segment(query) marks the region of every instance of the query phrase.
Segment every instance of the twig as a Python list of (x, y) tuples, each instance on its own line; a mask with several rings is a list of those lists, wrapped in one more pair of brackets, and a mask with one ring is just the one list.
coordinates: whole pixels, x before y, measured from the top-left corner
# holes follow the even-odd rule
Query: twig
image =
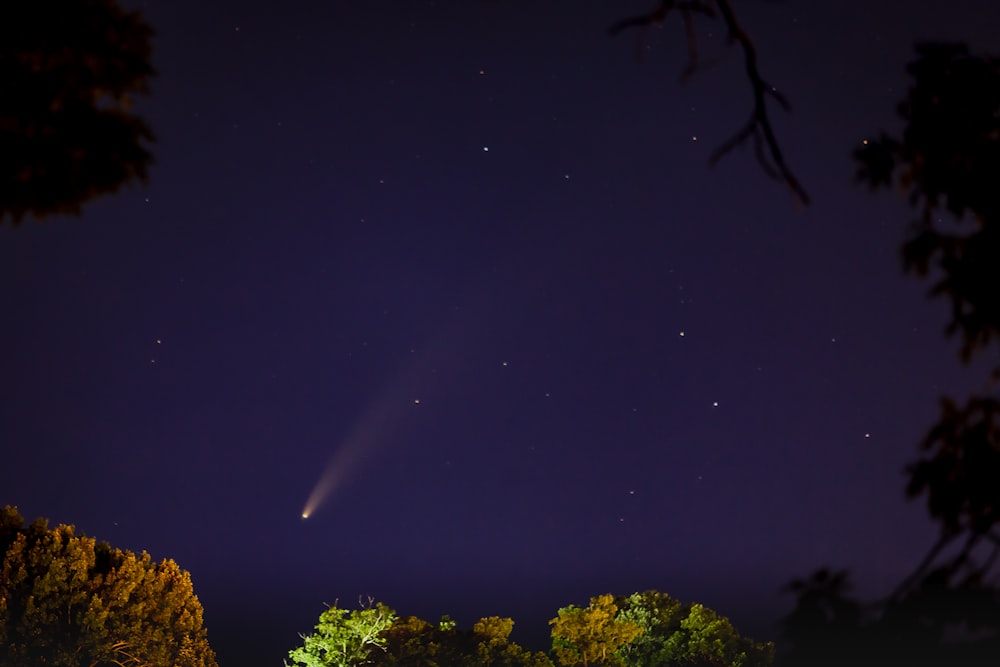
[(808, 205), (810, 201), (808, 194), (786, 163), (768, 114), (766, 102), (768, 96), (772, 97), (788, 112), (791, 108), (787, 99), (763, 79), (757, 65), (757, 54), (751, 39), (739, 24), (728, 0), (716, 0), (719, 11), (728, 29), (730, 41), (739, 43), (743, 51), (747, 76), (752, 86), (754, 102), (752, 117), (745, 128), (713, 153), (709, 163), (714, 164), (751, 134), (760, 133), (770, 154), (770, 164), (765, 160), (762, 153), (758, 153), (758, 161), (768, 174), (776, 180), (786, 183), (804, 205)]
[(708, 16), (714, 16), (714, 12), (710, 5), (698, 1), (688, 2), (678, 2), (674, 0), (661, 0), (659, 7), (649, 13), (622, 19), (611, 26), (608, 30), (609, 35), (614, 36), (625, 30), (636, 27), (642, 28), (662, 24), (671, 10), (676, 9), (681, 11), (701, 13)]
[(649, 13), (631, 17), (619, 21), (608, 29), (608, 34), (614, 36), (623, 31), (632, 28), (639, 28), (636, 43), (636, 59), (641, 61), (648, 31), (653, 26), (663, 25), (670, 11), (675, 9), (680, 12), (685, 26), (689, 50), (689, 61), (682, 71), (680, 77), (682, 82), (687, 80), (696, 71), (698, 64), (698, 52), (692, 14), (699, 13), (709, 16), (714, 16), (714, 11), (710, 5), (698, 0), (690, 1), (662, 0), (658, 8)]
[[(810, 204), (810, 197), (785, 160), (768, 114), (767, 99), (772, 98), (786, 111), (790, 111), (791, 105), (781, 93), (764, 79), (758, 68), (756, 51), (752, 41), (737, 20), (729, 0), (713, 0), (728, 30), (730, 43), (738, 43), (742, 49), (747, 76), (752, 86), (753, 106), (750, 118), (744, 126), (711, 154), (709, 162), (713, 166), (734, 149), (749, 140), (753, 140), (755, 156), (760, 166), (769, 177), (788, 186), (803, 205)], [(680, 74), (682, 82), (694, 74), (698, 64), (698, 52), (693, 25), (692, 12), (715, 17), (715, 12), (710, 4), (701, 1), (681, 2), (674, 0), (662, 0), (657, 8), (646, 14), (623, 19), (609, 28), (609, 34), (614, 35), (631, 28), (640, 28), (638, 47), (640, 57), (646, 33), (650, 26), (662, 24), (673, 9), (681, 12), (688, 40), (689, 61)]]
[(958, 532), (944, 533), (931, 548), (913, 572), (902, 581), (890, 595), (888, 598), (889, 601), (897, 599), (901, 595), (924, 573), (944, 547), (954, 540), (960, 533)]

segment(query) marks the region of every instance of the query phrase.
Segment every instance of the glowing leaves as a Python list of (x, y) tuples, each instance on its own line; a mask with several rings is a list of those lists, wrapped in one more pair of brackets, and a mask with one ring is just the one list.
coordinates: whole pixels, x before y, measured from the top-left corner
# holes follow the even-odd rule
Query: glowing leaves
[(8, 506), (0, 515), (0, 549), (4, 549), (4, 577), (0, 578), (0, 664), (9, 667), (25, 667), (44, 663), (68, 665), (113, 664), (150, 664), (183, 667), (215, 667), (216, 662), (202, 625), (202, 608), (194, 594), (190, 576), (169, 559), (154, 564), (149, 555), (119, 550), (90, 538), (75, 535), (72, 526), (59, 526), (51, 530), (40, 520), (25, 528), (18, 513)]
[(618, 609), (611, 594), (591, 598), (589, 607), (581, 608), (572, 605), (559, 609), (557, 617), (550, 620), (553, 651), (559, 664), (564, 666), (598, 664), (614, 665), (623, 664), (616, 653), (622, 646), (631, 642), (641, 634), (642, 628), (635, 623), (617, 618)]
[(367, 607), (356, 610), (341, 609), (334, 605), (321, 614), (314, 633), (303, 637), (304, 645), (289, 652), (289, 658), (295, 663), (309, 667), (344, 667), (368, 663), (374, 650), (384, 651), (387, 641), (383, 634), (396, 620), (395, 611), (381, 603), (374, 604), (369, 598)]

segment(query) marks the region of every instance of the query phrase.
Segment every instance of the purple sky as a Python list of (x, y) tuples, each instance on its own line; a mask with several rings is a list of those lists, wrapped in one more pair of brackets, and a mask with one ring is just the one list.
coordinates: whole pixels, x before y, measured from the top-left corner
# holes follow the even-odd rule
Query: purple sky
[[(823, 565), (851, 566), (862, 591), (877, 595), (914, 566), (935, 535), (922, 504), (904, 502), (902, 473), (945, 393), (964, 395), (982, 376), (959, 365), (955, 345), (944, 340), (945, 305), (924, 299), (927, 284), (901, 274), (899, 249), (910, 214), (901, 200), (854, 186), (850, 150), (880, 129), (898, 130), (894, 109), (909, 84), (904, 71), (916, 39), (962, 40), (995, 53), (1000, 7), (994, 0), (829, 2), (739, 0), (735, 7), (758, 47), (763, 74), (794, 103), (792, 115), (771, 111), (787, 159), (815, 201), (804, 210), (742, 150), (710, 170), (707, 156), (747, 120), (751, 101), (740, 58), (713, 21), (698, 22), (703, 57), (718, 62), (681, 87), (686, 48), (678, 19), (650, 32), (641, 64), (633, 32), (609, 40), (604, 31), (618, 18), (652, 9), (654, 1), (291, 2), (151, 0), (140, 5), (156, 32), (154, 94), (138, 103), (159, 137), (151, 184), (92, 203), (81, 218), (0, 227), (0, 297), (5, 321), (0, 348), (0, 435), (5, 461), (1, 501), (125, 548), (174, 559), (192, 574), (220, 665), (278, 665), (325, 606), (370, 594), (401, 612), (433, 620), (447, 612), (465, 626), (485, 614), (514, 616), (515, 638), (542, 649), (557, 608), (602, 593), (656, 589), (715, 609), (758, 638), (775, 638), (773, 623), (793, 602), (779, 587)], [(302, 508), (332, 460), (337, 484), (304, 522)]]

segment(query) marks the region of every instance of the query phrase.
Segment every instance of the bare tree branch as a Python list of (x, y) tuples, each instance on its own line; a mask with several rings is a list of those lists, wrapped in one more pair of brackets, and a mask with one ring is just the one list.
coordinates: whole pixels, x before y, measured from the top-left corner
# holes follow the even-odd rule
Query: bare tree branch
[(693, 14), (698, 13), (708, 16), (715, 16), (711, 5), (697, 0), (680, 2), (676, 0), (661, 0), (660, 6), (650, 13), (624, 19), (616, 23), (608, 29), (609, 35), (614, 36), (623, 31), (632, 28), (639, 28), (636, 43), (636, 58), (641, 62), (648, 32), (651, 27), (662, 25), (671, 11), (675, 9), (679, 11), (685, 26), (689, 51), (689, 61), (682, 71), (680, 77), (681, 81), (685, 81), (696, 71), (698, 64), (698, 52), (694, 29)]
[[(728, 0), (715, 0), (721, 15), (729, 31), (729, 40), (739, 43), (743, 50), (747, 76), (752, 86), (754, 101), (753, 113), (750, 123), (754, 130), (761, 133), (769, 151), (771, 160), (779, 178), (775, 178), (787, 184), (803, 204), (809, 205), (810, 197), (786, 163), (768, 115), (766, 100), (770, 94), (786, 111), (790, 110), (790, 104), (776, 89), (764, 80), (758, 69), (756, 51), (750, 38), (739, 24)], [(711, 160), (713, 164), (736, 145), (730, 140), (730, 147), (721, 153), (718, 149)]]
[(997, 559), (998, 555), (1000, 555), (1000, 545), (992, 534), (987, 534), (987, 538), (993, 543), (993, 548), (990, 554), (975, 574), (980, 578), (984, 578), (986, 575), (992, 568)]
[(679, 81), (685, 82), (694, 75), (698, 67), (699, 57), (695, 28), (694, 19), (690, 11), (682, 11), (681, 15), (684, 24), (688, 47), (689, 57), (688, 63), (679, 75)]
[(756, 50), (751, 39), (738, 22), (729, 0), (714, 0), (710, 3), (695, 1), (662, 0), (653, 12), (620, 20), (609, 29), (609, 34), (615, 35), (627, 29), (636, 28), (640, 29), (638, 47), (640, 56), (645, 40), (646, 31), (652, 26), (662, 24), (672, 10), (676, 9), (682, 14), (688, 42), (689, 60), (679, 76), (683, 82), (695, 73), (698, 65), (698, 52), (693, 25), (693, 13), (715, 17), (717, 10), (728, 31), (728, 42), (741, 46), (747, 77), (752, 87), (753, 103), (751, 116), (746, 125), (711, 153), (709, 162), (713, 166), (734, 149), (750, 140), (754, 142), (755, 157), (761, 167), (769, 177), (788, 186), (799, 201), (807, 206), (811, 198), (786, 162), (768, 113), (767, 100), (772, 97), (785, 111), (790, 111), (791, 105), (783, 95), (763, 78), (758, 67)]
[(889, 596), (887, 600), (896, 600), (918, 579), (925, 573), (927, 569), (933, 562), (939, 553), (961, 533), (956, 532), (944, 533), (930, 549), (914, 571), (901, 582)]
[(625, 30), (636, 27), (641, 28), (662, 24), (671, 10), (676, 9), (683, 12), (692, 12), (701, 13), (708, 16), (714, 16), (714, 11), (710, 5), (705, 3), (696, 1), (690, 2), (678, 2), (674, 0), (661, 0), (660, 6), (648, 13), (623, 19), (617, 22), (608, 29), (609, 35), (614, 36)]

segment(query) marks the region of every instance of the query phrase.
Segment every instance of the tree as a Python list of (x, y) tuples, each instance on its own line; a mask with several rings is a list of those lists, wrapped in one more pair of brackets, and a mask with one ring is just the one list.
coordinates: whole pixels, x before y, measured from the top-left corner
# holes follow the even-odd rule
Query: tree
[(480, 619), (473, 625), (472, 634), (476, 642), (476, 664), (486, 667), (552, 667), (552, 661), (543, 653), (529, 651), (510, 641), (509, 637), (515, 622), (509, 618), (492, 616)]
[(154, 140), (150, 127), (130, 110), (132, 96), (145, 93), (154, 71), (150, 63), (152, 30), (136, 11), (125, 11), (116, 0), (69, 0), (53, 1), (13, 0), (0, 8), (0, 78), (12, 93), (0, 98), (0, 224), (9, 215), (15, 225), (29, 214), (38, 218), (51, 214), (79, 213), (82, 205), (95, 197), (115, 191), (128, 182), (146, 180), (152, 157), (147, 145)]
[(386, 651), (376, 659), (376, 664), (383, 665), (415, 665), (434, 664), (434, 659), (439, 652), (439, 645), (434, 641), (435, 629), (433, 625), (426, 621), (415, 616), (398, 617), (390, 626), (383, 631), (382, 636), (386, 641)]
[(404, 665), (408, 667), (466, 667), (470, 665), (481, 665), (485, 667), (551, 667), (552, 663), (544, 653), (528, 651), (508, 639), (514, 624), (513, 619), (493, 616), (479, 619), (470, 631), (459, 630), (455, 622), (445, 615), (436, 626), (416, 617), (411, 616), (398, 619), (382, 634), (388, 641), (386, 653), (378, 656), (376, 663), (380, 665)]
[(550, 620), (553, 651), (560, 665), (569, 666), (581, 664), (585, 667), (589, 665), (618, 665), (623, 663), (617, 652), (623, 646), (629, 643), (641, 634), (642, 628), (636, 623), (616, 618), (618, 609), (611, 594), (591, 598), (589, 607), (581, 608), (571, 605), (558, 610), (558, 616)]
[(940, 277), (930, 293), (950, 300), (952, 315), (946, 330), (949, 335), (961, 334), (960, 356), (966, 361), (1000, 337), (1000, 302), (995, 293), (1000, 281), (1000, 201), (996, 187), (1000, 172), (1000, 58), (971, 55), (962, 44), (918, 44), (918, 58), (907, 67), (915, 82), (898, 110), (905, 124), (901, 138), (891, 137), (884, 132), (865, 142), (855, 153), (860, 164), (858, 179), (874, 188), (895, 187), (908, 196), (910, 205), (917, 210), (917, 217), (911, 224), (909, 238), (903, 247), (904, 268), (926, 278), (933, 268)]
[(681, 623), (680, 631), (673, 634), (664, 645), (664, 665), (709, 665), (721, 667), (763, 667), (772, 663), (774, 656), (774, 645), (770, 643), (757, 643), (740, 635), (728, 619), (697, 603), (690, 605)]
[(288, 655), (291, 660), (306, 667), (347, 667), (369, 664), (374, 661), (372, 654), (376, 649), (384, 651), (387, 643), (382, 634), (397, 617), (393, 610), (381, 603), (373, 604), (375, 600), (369, 599), (367, 606), (356, 610), (343, 609), (333, 605), (321, 614), (314, 633), (310, 635), (302, 635), (304, 645), (290, 651)]
[(46, 520), (38, 519), (28, 527), (14, 507), (7, 506), (0, 513), (0, 547), (3, 551), (2, 576), (0, 580), (0, 664), (9, 667), (26, 667), (46, 664), (61, 667), (92, 667), (103, 664), (138, 667), (168, 665), (179, 667), (216, 667), (215, 655), (208, 644), (201, 605), (194, 594), (190, 576), (169, 559), (154, 564), (149, 554), (118, 550), (84, 536), (76, 536), (72, 526), (61, 525), (49, 530)]
[(634, 622), (643, 632), (634, 640), (618, 649), (618, 654), (624, 664), (630, 667), (682, 667), (692, 665), (722, 665), (738, 667), (762, 667), (772, 664), (775, 645), (768, 643), (757, 643), (748, 638), (742, 637), (728, 619), (697, 603), (685, 605), (666, 594), (655, 591), (647, 591), (616, 599), (619, 609), (616, 619)]
[(655, 667), (663, 664), (660, 655), (664, 641), (679, 630), (683, 612), (682, 603), (666, 594), (651, 590), (641, 593), (634, 593), (629, 596), (616, 598), (615, 602), (619, 608), (616, 618), (636, 624), (643, 631), (631, 642), (622, 646), (617, 652), (625, 664), (636, 667)]
[[(941, 398), (941, 414), (920, 445), (925, 456), (907, 467), (907, 495), (913, 499), (926, 493), (928, 514), (940, 527), (940, 535), (916, 568), (885, 598), (865, 605), (850, 595), (848, 573), (823, 570), (789, 585), (799, 600), (784, 624), (791, 649), (783, 661), (787, 665), (835, 664), (864, 655), (867, 659), (922, 664), (991, 664), (989, 656), (1000, 654), (1000, 592), (989, 576), (1000, 550), (1000, 403), (995, 383), (1000, 377), (1000, 366), (994, 367), (985, 388), (962, 404), (948, 397)], [(875, 189), (893, 187), (905, 194), (917, 214), (902, 249), (904, 269), (935, 280), (930, 296), (946, 298), (952, 308), (946, 334), (960, 337), (959, 357), (966, 364), (1000, 339), (1000, 184), (1000, 58), (971, 55), (963, 44), (921, 44), (908, 70), (915, 81), (898, 109), (905, 125), (900, 138), (881, 133), (858, 148), (859, 180)]]

